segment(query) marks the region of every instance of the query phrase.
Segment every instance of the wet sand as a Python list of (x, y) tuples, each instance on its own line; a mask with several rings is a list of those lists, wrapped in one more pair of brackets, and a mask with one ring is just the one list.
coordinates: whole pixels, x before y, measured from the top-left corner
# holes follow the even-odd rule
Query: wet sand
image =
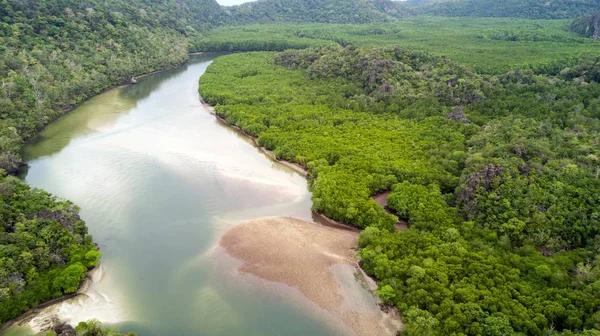
[(238, 267), (238, 273), (252, 275), (271, 282), (282, 283), (295, 289), (311, 302), (316, 310), (324, 310), (331, 314), (341, 333), (359, 335), (395, 335), (402, 325), (396, 312), (384, 313), (378, 306), (374, 298), (365, 296), (365, 289), (360, 288), (355, 277), (359, 274), (354, 257), (359, 231), (331, 227), (287, 217), (275, 217), (256, 220), (240, 224), (229, 230), (220, 240), (220, 246), (231, 256), (241, 261)]
[[(391, 214), (396, 215), (396, 213), (387, 206), (388, 204), (388, 200), (387, 202), (388, 197), (391, 193), (391, 191), (387, 191), (373, 196), (371, 198), (387, 212)], [(407, 220), (400, 218), (398, 218), (398, 222), (394, 225), (395, 229), (399, 231), (407, 230), (409, 228), (409, 224)]]

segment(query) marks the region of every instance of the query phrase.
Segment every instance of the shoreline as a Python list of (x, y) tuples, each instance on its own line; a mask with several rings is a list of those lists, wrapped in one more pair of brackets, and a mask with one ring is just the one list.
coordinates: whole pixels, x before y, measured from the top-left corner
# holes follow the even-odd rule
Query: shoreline
[[(0, 334), (6, 331), (10, 328), (16, 325), (20, 325), (29, 322), (25, 321), (33, 316), (32, 315), (39, 313), (41, 310), (53, 305), (57, 304), (76, 297), (82, 293), (77, 292), (58, 297), (45, 302), (37, 306), (30, 309), (19, 316), (5, 322), (0, 327)], [(85, 282), (88, 276), (86, 275)]]
[(201, 104), (210, 114), (214, 115), (217, 119), (223, 123), (228, 127), (233, 129), (237, 131), (252, 141), (256, 148), (257, 148), (263, 153), (271, 159), (287, 167), (292, 169), (304, 177), (308, 179), (309, 175), (308, 171), (300, 165), (286, 160), (278, 159), (274, 153), (264, 147), (260, 146), (256, 137), (252, 136), (247, 133), (240, 127), (236, 125), (229, 123), (226, 119), (222, 117), (217, 114), (214, 107), (206, 102), (201, 98)]
[[(75, 105), (66, 107), (61, 109), (61, 113), (49, 120), (43, 127), (36, 131), (35, 135), (29, 138), (23, 139), (23, 143), (22, 148), (34, 141), (40, 133), (44, 131), (48, 125), (56, 121), (66, 114), (72, 111), (91, 99), (110, 90), (131, 85), (136, 85), (125, 81), (109, 86), (96, 93), (91, 95)], [(221, 52), (193, 52), (187, 54), (188, 58), (183, 62), (179, 64), (171, 66), (147, 73), (143, 73), (138, 75), (130, 75), (131, 78), (141, 79), (149, 76), (167, 71), (179, 68), (185, 65), (189, 62), (189, 56), (199, 55), (204, 54), (219, 53)], [(22, 165), (14, 175), (18, 175), (27, 164), (26, 162), (21, 162)], [(19, 154), (21, 154), (20, 150)]]
[(52, 299), (44, 302), (37, 306), (31, 308), (17, 317), (7, 321), (0, 325), (0, 334), (1, 334), (10, 328), (16, 325), (22, 325), (28, 323), (34, 316), (32, 315), (38, 314), (44, 309), (56, 304), (58, 304), (77, 297), (83, 294), (82, 292), (93, 280), (91, 274), (100, 267), (100, 263), (99, 265), (87, 271), (85, 278), (81, 282), (78, 289), (75, 293), (67, 294)]
[[(98, 267), (88, 270), (84, 279), (80, 284), (76, 293), (69, 294), (58, 297), (42, 303), (32, 308), (20, 315), (3, 323), (0, 327), (0, 334), (15, 325), (24, 324), (29, 322), (35, 314), (48, 307), (74, 298), (83, 294), (82, 291), (91, 280), (90, 274)], [(221, 122), (227, 126), (235, 130), (249, 139), (261, 152), (272, 160), (292, 169), (297, 173), (308, 179), (309, 175), (308, 171), (299, 164), (284, 160), (279, 160), (273, 152), (259, 145), (257, 138), (250, 135), (245, 132), (239, 127), (228, 122), (223, 118), (217, 115), (213, 107), (201, 99), (202, 105)], [(120, 84), (111, 86), (104, 89), (99, 92), (88, 97), (78, 104), (65, 109), (58, 115), (49, 122), (33, 136), (24, 142), (24, 146), (33, 141), (46, 126), (73, 110), (90, 99), (100, 94), (116, 88), (132, 85), (127, 83)], [(328, 224), (318, 223), (318, 224), (335, 228), (359, 232), (360, 228), (339, 222), (327, 217), (322, 213), (313, 213)], [(375, 299), (380, 300), (373, 294), (377, 287), (374, 279), (367, 275), (355, 259), (354, 266), (360, 273), (365, 283), (369, 284), (369, 290)], [(178, 65), (166, 68), (137, 76), (137, 78), (143, 78), (155, 74), (174, 69), (184, 66), (189, 60), (189, 59)], [(202, 52), (188, 54), (188, 56), (201, 54), (205, 54)]]
[[(105, 88), (101, 90), (97, 93), (91, 95), (87, 97), (80, 102), (72, 106), (64, 107), (66, 108), (61, 109), (61, 113), (49, 120), (43, 127), (36, 131), (36, 134), (33, 136), (24, 140), (22, 147), (25, 147), (38, 137), (40, 133), (44, 131), (49, 124), (53, 123), (66, 114), (72, 111), (91, 99), (110, 90), (135, 84), (124, 82), (121, 83), (112, 85)], [(182, 63), (177, 65), (147, 73), (136, 75), (131, 76), (139, 79), (166, 71), (176, 69), (181, 67), (188, 63), (188, 59)], [(23, 162), (24, 166), (28, 163)]]
[[(259, 145), (257, 138), (247, 133), (240, 127), (234, 124), (229, 123), (226, 119), (217, 114), (214, 107), (205, 101), (200, 97), (201, 104), (209, 113), (215, 116), (217, 120), (221, 122), (228, 127), (236, 131), (251, 141), (255, 147), (272, 160), (292, 169), (304, 177), (308, 180), (310, 178), (309, 173), (305, 167), (297, 163), (277, 158), (273, 152)], [(387, 198), (392, 191), (386, 191), (371, 196), (370, 198), (388, 213), (397, 217), (398, 221), (394, 224), (394, 228), (398, 231), (403, 231), (409, 229), (410, 226), (407, 220), (397, 216), (396, 213), (387, 207)], [(322, 220), (332, 225), (340, 226), (359, 230), (361, 229), (353, 225), (337, 221), (328, 217), (324, 214), (319, 212), (312, 212)]]
[[(359, 232), (302, 220), (284, 216), (261, 218), (239, 223), (224, 234), (217, 244), (227, 256), (237, 261), (229, 267), (233, 281), (241, 281), (260, 290), (265, 289), (273, 295), (282, 296), (286, 301), (290, 299), (309, 313), (344, 335), (396, 335), (402, 328), (402, 322), (398, 310), (384, 309), (379, 298), (373, 294), (377, 284), (371, 279), (367, 278), (354, 258)], [(248, 276), (255, 277), (262, 281), (258, 282), (246, 280)], [(219, 259), (219, 251), (215, 256)]]
[[(87, 283), (92, 280), (90, 275), (97, 267), (88, 270), (84, 279), (79, 286), (77, 292), (61, 296), (42, 303), (30, 309), (16, 317), (7, 321), (0, 325), (0, 334), (4, 332), (9, 328), (16, 324), (23, 322), (32, 315), (38, 313), (40, 310), (76, 297), (82, 294), (80, 291), (84, 288)], [(75, 105), (67, 107), (61, 110), (61, 113), (49, 120), (41, 129), (37, 130), (36, 135), (24, 140), (18, 155), (22, 155), (22, 149), (36, 139), (40, 133), (44, 131), (46, 127), (91, 99), (101, 94), (113, 89), (134, 84), (124, 83), (112, 85), (103, 89), (99, 92), (91, 95)], [(161, 69), (151, 72), (138, 75), (132, 75), (132, 77), (141, 78), (182, 67), (189, 62), (189, 56), (204, 54), (208, 52), (195, 52), (187, 54), (188, 58), (183, 62), (179, 64)], [(19, 166), (15, 173), (10, 175), (19, 176), (28, 165), (26, 162), (19, 162)]]
[[(255, 147), (257, 148), (272, 160), (292, 169), (307, 179), (308, 182), (309, 175), (307, 170), (298, 164), (276, 158), (272, 151), (260, 146), (256, 137), (250, 135), (245, 132), (238, 126), (230, 123), (225, 119), (217, 114), (214, 107), (206, 102), (200, 97), (202, 106), (219, 121), (228, 127), (251, 140)], [(365, 272), (360, 265), (358, 261), (354, 259), (353, 266), (359, 273), (362, 282), (366, 285), (368, 290), (376, 301), (381, 312), (385, 313), (387, 308), (389, 312), (390, 307), (384, 307), (383, 303), (379, 297), (377, 297), (375, 293), (378, 288), (376, 280)], [(315, 224), (340, 230), (354, 231), (359, 233), (361, 229), (352, 225), (334, 220), (321, 213), (312, 211)], [(398, 222), (395, 226), (397, 230), (403, 230), (408, 228), (408, 223), (400, 218)], [(400, 310), (391, 306), (391, 310), (400, 317), (401, 315)], [(385, 193), (385, 199), (387, 202), (387, 196), (391, 191), (371, 196), (372, 199)], [(387, 211), (387, 207), (381, 206)], [(358, 246), (354, 247), (355, 251)], [(381, 204), (376, 201), (376, 203)]]

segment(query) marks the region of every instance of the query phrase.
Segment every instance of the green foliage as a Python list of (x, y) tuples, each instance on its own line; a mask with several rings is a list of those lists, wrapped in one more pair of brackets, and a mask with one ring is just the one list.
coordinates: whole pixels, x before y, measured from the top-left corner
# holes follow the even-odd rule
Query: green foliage
[(263, 1), (250, 2), (226, 8), (228, 23), (236, 25), (256, 23), (295, 22), (334, 23), (367, 23), (388, 21), (394, 16), (401, 16), (406, 12), (398, 2), (387, 0), (314, 0), (310, 1), (302, 0), (261, 0)]
[[(568, 31), (568, 21), (421, 17), (396, 20), (392, 18), (419, 13), (455, 16), (570, 18), (600, 10), (597, 0), (467, 0), (447, 2), (413, 0), (407, 5), (385, 0), (331, 1), (269, 0), (223, 9), (213, 0), (0, 1), (0, 170), (15, 172), (20, 165), (20, 146), (50, 121), (92, 95), (136, 75), (184, 63), (188, 51), (234, 51), (324, 48), (278, 54), (237, 55), (216, 60), (203, 78), (200, 89), (204, 99), (217, 106), (217, 114), (240, 127), (279, 157), (308, 167), (315, 210), (341, 221), (365, 228), (359, 240), (363, 268), (380, 280), (379, 297), (405, 311), (406, 335), (438, 335), (572, 334), (597, 335), (600, 327), (600, 268), (597, 250), (600, 245), (600, 162), (599, 158), (600, 74), (598, 43)], [(56, 296), (76, 291), (87, 270), (98, 265), (100, 256), (74, 206), (7, 176), (0, 179), (0, 323)], [(405, 233), (392, 232), (396, 218), (379, 207), (369, 196), (390, 189), (389, 208), (408, 220), (412, 228)], [(333, 22), (345, 25), (304, 25), (248, 26), (221, 28), (205, 36), (201, 32), (222, 23), (241, 24), (257, 22)], [(79, 335), (121, 335), (116, 331), (102, 329), (96, 320), (80, 324), (76, 330)], [(589, 36), (590, 21), (578, 20), (572, 29)]]
[[(561, 69), (558, 77), (535, 75), (531, 70), (517, 71), (486, 77), (445, 58), (401, 48), (380, 48), (347, 46), (269, 53), (237, 54), (216, 59), (200, 81), (200, 92), (206, 101), (215, 105), (218, 114), (241, 128), (282, 159), (296, 162), (308, 168), (314, 209), (341, 221), (365, 228), (359, 237), (359, 255), (363, 268), (379, 281), (379, 298), (403, 311), (406, 335), (597, 335), (600, 312), (600, 259), (597, 254), (600, 245), (599, 112), (600, 84), (571, 77), (570, 70)], [(370, 196), (389, 189), (388, 207), (411, 224), (409, 231), (393, 232), (394, 220), (371, 200)]]
[(427, 15), (454, 17), (507, 17), (537, 19), (565, 19), (577, 17), (600, 11), (600, 4), (594, 0), (457, 0), (450, 1), (440, 0), (413, 0), (405, 1), (371, 0), (262, 0), (225, 8), (223, 19), (227, 24), (238, 25), (242, 24), (307, 22), (316, 23), (339, 23), (348, 24), (381, 22), (392, 21), (397, 18), (403, 18), (412, 16)]
[(408, 219), (412, 228), (426, 230), (432, 230), (438, 227), (451, 227), (461, 220), (460, 219), (455, 209), (448, 207), (441, 193), (438, 185), (434, 184), (428, 186), (416, 185), (405, 181), (394, 186), (393, 191), (388, 197), (388, 207), (396, 212), (400, 217)]
[(54, 280), (53, 283), (53, 287), (61, 293), (67, 294), (76, 292), (79, 287), (80, 282), (85, 276), (87, 272), (87, 268), (80, 263), (76, 263), (65, 268)]
[(106, 1), (84, 2), (71, 0), (61, 1), (5, 1), (0, 6), (0, 168), (13, 173), (18, 168), (20, 159), (18, 155), (22, 143), (36, 134), (44, 125), (87, 98), (110, 86), (121, 83), (132, 76), (178, 65), (187, 60), (188, 44), (185, 36), (197, 36), (202, 29), (219, 23), (220, 7), (213, 0), (163, 1), (138, 0), (134, 1)]
[[(299, 163), (308, 167), (311, 174), (314, 208), (332, 218), (362, 227), (374, 223), (389, 228), (396, 221), (369, 198), (374, 193), (389, 189), (398, 179), (418, 182), (436, 182), (451, 191), (458, 184), (457, 171), (451, 171), (458, 165), (449, 154), (464, 150), (464, 136), (459, 130), (463, 127), (440, 116), (421, 115), (420, 122), (400, 118), (386, 110), (388, 105), (402, 104), (417, 113), (415, 105), (422, 106), (416, 96), (396, 97), (403, 100), (388, 100), (380, 88), (388, 88), (387, 77), (368, 78), (369, 69), (376, 70), (380, 64), (388, 64), (392, 69), (404, 61), (407, 67), (432, 67), (430, 77), (440, 76), (453, 66), (428, 55), (412, 54), (391, 48), (382, 52), (349, 48), (334, 48), (314, 51), (355, 60), (365, 58), (370, 67), (350, 66), (345, 70), (355, 78), (362, 78), (359, 85), (335, 77), (339, 68), (325, 62), (303, 63), (309, 68), (304, 71), (274, 67), (272, 56), (268, 54), (239, 55), (222, 57), (211, 66), (201, 80), (201, 94), (205, 100), (217, 106), (217, 113), (250, 134), (258, 137), (259, 144), (273, 151), (279, 158)], [(280, 54), (275, 61), (296, 67), (305, 59), (311, 59), (311, 51)], [(436, 86), (431, 87), (430, 94), (446, 99), (446, 93), (454, 91), (444, 83), (442, 93), (434, 93)], [(359, 112), (367, 107), (378, 113)], [(316, 78), (307, 81), (305, 72)]]
[(492, 18), (469, 18), (413, 17), (395, 21), (373, 24), (350, 25), (322, 24), (294, 24), (256, 25), (218, 28), (199, 38), (192, 38), (192, 50), (199, 51), (277, 51), (338, 44), (344, 46), (351, 44), (357, 46), (398, 46), (406, 49), (427, 51), (435, 55), (448, 58), (471, 67), (479, 73), (498, 74), (517, 69), (531, 69), (539, 73), (556, 75), (566, 67), (572, 67), (588, 57), (595, 58), (600, 56), (600, 41), (593, 41), (569, 31), (570, 20), (535, 20)]
[(106, 88), (126, 81), (132, 76), (178, 65), (187, 60), (188, 44), (187, 39), (198, 35), (204, 30), (221, 22), (223, 11), (214, 0), (134, 0), (78, 1), (72, 0), (50, 1), (30, 0), (16, 1), (0, 0), (0, 310), (0, 323), (16, 316), (30, 308), (60, 295), (75, 292), (88, 269), (98, 265), (101, 254), (94, 245), (83, 222), (79, 218), (76, 207), (39, 190), (32, 190), (18, 180), (4, 176), (4, 172), (15, 173), (21, 165), (19, 155), (22, 144), (48, 123), (76, 105)]
[(77, 208), (71, 203), (59, 200), (43, 191), (30, 188), (18, 179), (11, 177), (0, 177), (0, 256), (0, 322), (3, 322), (43, 302), (63, 294), (75, 292), (88, 269), (96, 266), (101, 255), (87, 233), (87, 229), (77, 212)]
[(126, 333), (124, 334), (120, 333), (114, 329), (108, 329), (102, 327), (100, 322), (96, 320), (92, 320), (85, 322), (80, 322), (75, 328), (77, 336), (136, 336), (136, 333)]
[(593, 12), (600, 12), (600, 3), (594, 0), (555, 0), (551, 1), (541, 0), (458, 0), (456, 1), (440, 1), (429, 6), (425, 6), (416, 10), (416, 13), (433, 15), (466, 17), (470, 16), (481, 17), (513, 17), (537, 19), (556, 19), (573, 18)]

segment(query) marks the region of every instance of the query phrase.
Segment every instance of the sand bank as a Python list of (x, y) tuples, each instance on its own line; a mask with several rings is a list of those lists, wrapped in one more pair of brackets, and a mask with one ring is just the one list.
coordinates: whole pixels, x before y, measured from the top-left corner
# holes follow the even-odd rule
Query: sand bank
[(243, 274), (250, 274), (265, 280), (285, 284), (297, 290), (314, 305), (330, 313), (346, 333), (358, 335), (394, 335), (401, 327), (401, 322), (395, 312), (387, 313), (381, 311), (372, 297), (365, 297), (365, 290), (357, 285), (354, 255), (358, 237), (358, 231), (330, 227), (287, 217), (276, 217), (250, 221), (234, 227), (221, 238), (220, 245), (229, 255), (241, 261), (237, 271)]

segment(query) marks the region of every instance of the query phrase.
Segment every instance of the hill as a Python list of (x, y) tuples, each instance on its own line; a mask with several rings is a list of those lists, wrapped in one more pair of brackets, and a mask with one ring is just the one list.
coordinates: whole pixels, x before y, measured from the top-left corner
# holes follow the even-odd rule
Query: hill
[(221, 7), (213, 0), (158, 1), (154, 0), (139, 0), (131, 1), (113, 0), (85, 2), (71, 0), (59, 1), (26, 1), (4, 1), (0, 7), (0, 83), (0, 145), (0, 167), (11, 173), (17, 169), (19, 160), (18, 153), (22, 142), (32, 136), (48, 122), (81, 101), (105, 88), (122, 82), (128, 77), (180, 64), (187, 59), (187, 37), (196, 35), (200, 32), (219, 23), (222, 15)]
[(235, 25), (253, 23), (298, 22), (331, 23), (359, 23), (382, 22), (406, 14), (406, 10), (397, 2), (386, 0), (359, 0), (355, 1), (349, 0), (261, 0), (236, 6), (229, 7), (225, 9), (227, 16), (227, 23)]
[(368, 23), (389, 21), (399, 17), (425, 15), (459, 17), (510, 17), (536, 19), (562, 19), (579, 17), (600, 11), (600, 2), (593, 0), (412, 0), (402, 1), (380, 0), (261, 0), (225, 8), (224, 22), (228, 25), (234, 25), (260, 23)]
[(444, 16), (459, 16), (490, 17), (512, 17), (536, 19), (558, 19), (573, 18), (600, 11), (600, 2), (593, 0), (460, 0), (456, 1), (451, 1), (437, 2), (431, 5), (422, 6), (415, 11), (416, 14), (424, 14)]
[(578, 18), (573, 21), (571, 25), (571, 30), (583, 36), (588, 37), (595, 39), (600, 39), (600, 13), (592, 16), (586, 16)]

